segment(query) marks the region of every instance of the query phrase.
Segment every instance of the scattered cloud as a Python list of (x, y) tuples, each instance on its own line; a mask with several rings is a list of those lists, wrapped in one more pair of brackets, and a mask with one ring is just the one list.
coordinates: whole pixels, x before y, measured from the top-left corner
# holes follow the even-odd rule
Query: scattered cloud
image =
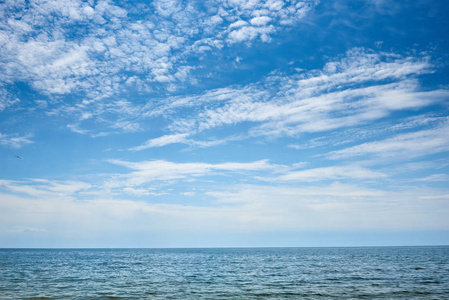
[[(38, 0), (29, 5), (20, 1), (8, 1), (1, 4), (2, 13), (0, 17), (3, 21), (0, 30), (0, 37), (5, 43), (1, 53), (3, 58), (0, 67), (3, 71), (1, 79), (5, 82), (25, 81), (30, 83), (34, 89), (48, 95), (62, 95), (77, 92), (84, 92), (90, 99), (100, 99), (111, 95), (118, 91), (126, 89), (128, 85), (144, 90), (150, 89), (153, 83), (187, 82), (192, 67), (185, 64), (185, 55), (196, 55), (195, 51), (203, 52), (205, 48), (193, 47), (198, 44), (207, 45), (209, 50), (222, 46), (226, 40), (230, 43), (250, 41), (259, 37), (264, 42), (270, 41), (269, 35), (294, 24), (315, 7), (318, 2), (313, 0), (272, 3), (263, 1), (252, 1), (251, 4), (232, 1), (212, 0), (205, 2), (206, 11), (201, 5), (179, 1), (155, 1), (151, 3), (139, 3), (150, 13), (144, 18), (130, 18), (130, 14), (135, 16), (136, 6), (124, 4), (121, 8), (110, 0), (101, 0), (94, 3), (77, 0), (50, 1)], [(82, 36), (73, 35), (74, 30), (85, 32)], [(243, 27), (235, 24), (246, 24)], [(51, 31), (44, 29), (51, 27)]]

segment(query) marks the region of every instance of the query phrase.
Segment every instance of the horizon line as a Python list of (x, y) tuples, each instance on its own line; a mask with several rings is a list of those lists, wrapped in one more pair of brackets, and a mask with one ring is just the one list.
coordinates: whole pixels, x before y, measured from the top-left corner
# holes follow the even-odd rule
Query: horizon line
[(428, 245), (373, 245), (369, 246), (365, 245), (357, 246), (222, 246), (200, 247), (0, 247), (0, 250), (21, 250), (19, 249), (28, 250), (96, 250), (94, 249), (103, 250), (113, 250), (152, 249), (249, 249), (286, 248), (389, 248), (412, 247), (449, 247), (449, 244), (430, 244)]

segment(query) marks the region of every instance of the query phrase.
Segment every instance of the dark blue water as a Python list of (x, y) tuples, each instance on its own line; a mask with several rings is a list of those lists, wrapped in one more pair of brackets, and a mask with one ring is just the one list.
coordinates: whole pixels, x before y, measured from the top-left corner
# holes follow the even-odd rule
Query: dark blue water
[(0, 299), (222, 299), (333, 299), (337, 298), (350, 299), (449, 299), (449, 246), (439, 247), (384, 247), (342, 248), (276, 248), (192, 249), (0, 249)]

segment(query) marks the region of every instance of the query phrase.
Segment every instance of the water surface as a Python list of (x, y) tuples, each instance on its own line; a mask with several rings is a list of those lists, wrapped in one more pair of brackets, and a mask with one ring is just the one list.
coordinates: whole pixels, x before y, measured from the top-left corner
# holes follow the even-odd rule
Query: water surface
[(372, 247), (350, 248), (224, 248), (202, 249), (0, 249), (0, 299), (143, 299), (304, 299), (449, 299), (449, 246), (436, 247)]

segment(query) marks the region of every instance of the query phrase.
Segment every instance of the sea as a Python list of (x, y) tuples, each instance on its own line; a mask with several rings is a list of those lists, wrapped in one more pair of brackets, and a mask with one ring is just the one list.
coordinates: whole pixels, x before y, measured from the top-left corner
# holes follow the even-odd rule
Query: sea
[(428, 247), (363, 247), (319, 248), (203, 248), (181, 249), (0, 249), (0, 299), (449, 299), (449, 246), (432, 246)]

